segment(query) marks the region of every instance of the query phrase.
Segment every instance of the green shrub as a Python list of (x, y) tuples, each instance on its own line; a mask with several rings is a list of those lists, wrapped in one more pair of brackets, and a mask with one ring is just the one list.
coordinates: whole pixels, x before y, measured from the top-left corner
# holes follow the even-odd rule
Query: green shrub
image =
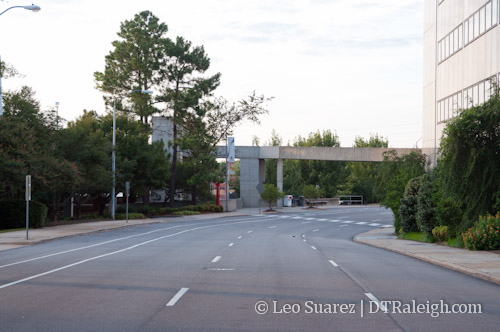
[(137, 211), (139, 213), (141, 213), (145, 215), (151, 215), (153, 213), (154, 209), (154, 208), (148, 205), (144, 205), (144, 206), (139, 207)]
[(471, 250), (495, 250), (500, 249), (500, 216), (498, 212), (497, 215), (493, 216), (490, 215), (482, 216), (479, 219), (471, 228), (462, 234), (463, 241), (465, 246), (466, 247)]
[(181, 211), (177, 211), (173, 212), (173, 215), (197, 215), (201, 213), (198, 211), (191, 211), (187, 210), (183, 210)]
[[(128, 216), (129, 219), (143, 219), (145, 218), (144, 214), (140, 213), (129, 213)], [(118, 220), (125, 220), (126, 218), (126, 214), (124, 213), (119, 213), (115, 214), (115, 219)]]
[[(21, 228), (26, 226), (26, 201), (2, 201), (0, 204), (0, 229)], [(41, 228), (45, 223), (48, 210), (47, 206), (39, 202), (34, 201), (30, 201), (29, 214), (29, 224), (30, 228)]]
[(448, 226), (448, 231), (451, 236), (455, 236), (462, 235), (458, 232), (459, 226), (462, 222), (463, 214), (460, 204), (455, 201), (449, 197), (445, 197), (443, 196), (437, 203), (435, 212), (436, 218), (439, 224), (444, 226)]
[(417, 197), (420, 187), (421, 177), (410, 179), (406, 185), (404, 197), (401, 200), (401, 204), (399, 208), (400, 223), (401, 229), (404, 233), (414, 232), (418, 231), (416, 220), (417, 206)]
[(437, 241), (441, 242), (445, 241), (448, 237), (448, 227), (446, 226), (438, 226), (432, 229), (432, 234), (436, 239)]
[(435, 204), (436, 206), (435, 198), (436, 198), (433, 179), (433, 175), (424, 174), (421, 178), (420, 187), (417, 196), (417, 204), (416, 221), (419, 231), (420, 231), (428, 235), (433, 235), (433, 229), (437, 226), (439, 226), (437, 219), (435, 217)]
[(163, 208), (155, 209), (154, 214), (158, 215), (171, 214), (176, 211), (178, 211), (178, 209), (177, 208), (165, 207)]

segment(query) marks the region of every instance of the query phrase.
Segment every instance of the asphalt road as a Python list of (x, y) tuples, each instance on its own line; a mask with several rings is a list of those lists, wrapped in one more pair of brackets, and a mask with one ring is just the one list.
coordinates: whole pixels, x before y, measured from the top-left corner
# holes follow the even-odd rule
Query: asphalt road
[(384, 209), (369, 207), (354, 207), (322, 210), (301, 213), (214, 219), (205, 221), (155, 224), (139, 226), (54, 241), (29, 247), (8, 250), (0, 253), (0, 331), (334, 331), (500, 331), (500, 286), (401, 255), (353, 242), (353, 236), (374, 228), (392, 225), (393, 216)]

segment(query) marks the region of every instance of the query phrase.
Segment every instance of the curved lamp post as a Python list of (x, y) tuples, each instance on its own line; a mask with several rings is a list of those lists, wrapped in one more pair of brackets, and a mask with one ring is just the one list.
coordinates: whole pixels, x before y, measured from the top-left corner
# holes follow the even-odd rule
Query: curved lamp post
[(133, 90), (123, 97), (119, 98), (114, 101), (113, 122), (113, 128), (112, 151), (112, 182), (113, 188), (112, 186), (111, 201), (111, 216), (114, 221), (115, 217), (116, 203), (115, 184), (115, 171), (116, 153), (115, 149), (116, 145), (116, 105), (124, 99), (131, 95), (131, 94), (135, 92), (139, 92), (147, 94), (152, 94), (152, 90)]
[[(33, 5), (23, 6), (13, 6), (8, 8), (2, 12), (0, 14), (1, 15), (8, 11), (8, 10), (16, 8), (21, 8), (35, 12), (39, 11), (41, 9), (39, 6), (35, 5), (31, 4)], [(1, 117), (3, 113), (2, 104), (2, 98), (1, 79), (1, 71), (0, 73), (0, 115)], [(1, 64), (1, 60), (0, 58), (0, 62)]]

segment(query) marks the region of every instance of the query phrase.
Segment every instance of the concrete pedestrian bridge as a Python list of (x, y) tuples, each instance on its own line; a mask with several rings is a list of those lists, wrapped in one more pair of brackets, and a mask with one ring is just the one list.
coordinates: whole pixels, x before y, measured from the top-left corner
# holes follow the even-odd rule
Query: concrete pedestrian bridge
[[(283, 160), (287, 159), (296, 160), (348, 161), (361, 162), (382, 162), (384, 152), (395, 150), (398, 155), (405, 155), (418, 149), (400, 148), (352, 148), (330, 147), (305, 147), (275, 146), (262, 147), (246, 146), (235, 146), (235, 157), (240, 160), (240, 195), (243, 201), (243, 207), (258, 207), (260, 196), (256, 188), (258, 184), (265, 181), (265, 159), (277, 159), (277, 185), (279, 190), (283, 192)], [(216, 158), (226, 158), (226, 146), (218, 146)]]

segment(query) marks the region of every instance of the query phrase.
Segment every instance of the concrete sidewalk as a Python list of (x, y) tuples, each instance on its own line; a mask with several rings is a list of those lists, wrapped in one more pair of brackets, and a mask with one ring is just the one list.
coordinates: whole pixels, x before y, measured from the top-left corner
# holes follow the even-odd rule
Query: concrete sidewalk
[(380, 229), (376, 229), (355, 236), (353, 241), (388, 250), (408, 256), (479, 278), (495, 283), (500, 285), (500, 255), (485, 251), (471, 251), (467, 249), (454, 248), (443, 245), (405, 240), (398, 239), (394, 234), (394, 228), (384, 228)]

